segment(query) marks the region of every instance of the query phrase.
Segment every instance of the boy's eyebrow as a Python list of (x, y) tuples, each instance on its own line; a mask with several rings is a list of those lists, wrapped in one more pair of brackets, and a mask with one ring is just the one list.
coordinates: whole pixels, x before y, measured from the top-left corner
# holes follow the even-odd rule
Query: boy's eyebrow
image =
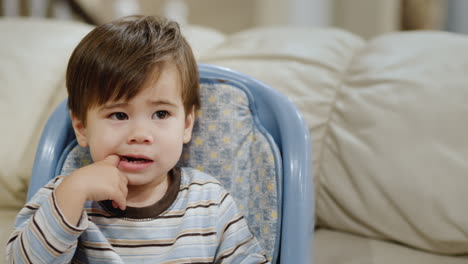
[(106, 110), (114, 108), (124, 107), (128, 105), (128, 103), (126, 102), (117, 102), (115, 103), (110, 103), (106, 104), (101, 107), (101, 110)]
[(175, 106), (176, 108), (177, 104), (177, 103), (167, 99), (160, 99), (158, 100), (153, 100), (149, 102), (149, 104), (154, 105), (164, 105)]
[[(170, 106), (177, 107), (177, 103), (172, 101), (173, 100), (165, 99), (160, 99), (158, 100), (152, 100), (148, 102), (148, 104), (156, 106), (162, 105), (166, 105)], [(107, 110), (115, 108), (125, 107), (129, 105), (129, 103), (125, 102), (117, 102), (113, 103), (110, 103), (106, 104), (99, 108), (102, 110)]]

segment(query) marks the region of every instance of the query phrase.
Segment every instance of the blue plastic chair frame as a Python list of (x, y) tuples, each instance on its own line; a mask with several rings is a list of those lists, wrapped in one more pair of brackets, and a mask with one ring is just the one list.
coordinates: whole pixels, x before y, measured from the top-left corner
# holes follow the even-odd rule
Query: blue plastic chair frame
[[(313, 259), (314, 209), (314, 192), (312, 174), (311, 142), (308, 129), (302, 115), (289, 99), (270, 87), (246, 75), (219, 66), (199, 64), (200, 77), (209, 78), (231, 79), (242, 83), (250, 89), (254, 99), (253, 103), (257, 110), (259, 120), (271, 135), (281, 151), (283, 167), (282, 200), (283, 206), (282, 210), (279, 263), (288, 264), (312, 263)], [(50, 117), (43, 131), (37, 150), (27, 196), (28, 200), (43, 186), (60, 172), (59, 164), (63, 163), (60, 159), (61, 155), (70, 142), (75, 139), (71, 124), (66, 99), (56, 109)]]

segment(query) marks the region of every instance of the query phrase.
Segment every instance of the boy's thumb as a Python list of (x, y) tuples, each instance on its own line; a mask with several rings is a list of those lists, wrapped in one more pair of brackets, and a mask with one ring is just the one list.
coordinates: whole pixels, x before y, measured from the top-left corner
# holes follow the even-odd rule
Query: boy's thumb
[(111, 166), (117, 167), (120, 161), (120, 160), (119, 156), (115, 155), (110, 155), (106, 157), (103, 161), (107, 163), (113, 165)]

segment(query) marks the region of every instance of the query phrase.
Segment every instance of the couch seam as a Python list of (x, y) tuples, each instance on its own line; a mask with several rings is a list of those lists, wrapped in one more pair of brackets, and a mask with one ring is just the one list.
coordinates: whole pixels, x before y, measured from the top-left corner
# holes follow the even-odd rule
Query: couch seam
[[(322, 161), (323, 163), (323, 156), (324, 150), (326, 143), (330, 130), (331, 117), (336, 109), (336, 105), (341, 93), (344, 89), (344, 84), (346, 83), (346, 79), (349, 75), (350, 69), (354, 62), (367, 47), (367, 42), (364, 42), (364, 46), (358, 49), (351, 57), (345, 69), (342, 73), (342, 76), (339, 80), (333, 100), (331, 101), (330, 108), (324, 126), (325, 126), (322, 139), (323, 140), (319, 149), (318, 157), (317, 162), (318, 164), (316, 172), (319, 175), (314, 175), (314, 177), (317, 177), (315, 182), (317, 183), (316, 189), (316, 193), (315, 208), (318, 208), (319, 197), (323, 191), (321, 187), (323, 180), (322, 172), (323, 168)], [(316, 210), (315, 214), (317, 219), (319, 217)], [(317, 226), (317, 220), (316, 223)]]

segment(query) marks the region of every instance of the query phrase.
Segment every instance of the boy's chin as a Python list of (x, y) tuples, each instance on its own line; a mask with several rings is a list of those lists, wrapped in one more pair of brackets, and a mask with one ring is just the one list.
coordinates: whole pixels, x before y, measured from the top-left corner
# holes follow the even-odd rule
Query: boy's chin
[(150, 177), (146, 175), (137, 174), (125, 173), (125, 174), (127, 177), (128, 182), (127, 185), (129, 187), (135, 187), (142, 186), (155, 183), (162, 182), (162, 180), (161, 179), (157, 179), (153, 177)]
[(131, 174), (126, 173), (127, 178), (128, 182), (127, 184), (129, 187), (132, 186), (139, 186), (147, 184), (151, 181), (149, 180), (144, 178), (147, 178), (141, 175), (137, 175)]

